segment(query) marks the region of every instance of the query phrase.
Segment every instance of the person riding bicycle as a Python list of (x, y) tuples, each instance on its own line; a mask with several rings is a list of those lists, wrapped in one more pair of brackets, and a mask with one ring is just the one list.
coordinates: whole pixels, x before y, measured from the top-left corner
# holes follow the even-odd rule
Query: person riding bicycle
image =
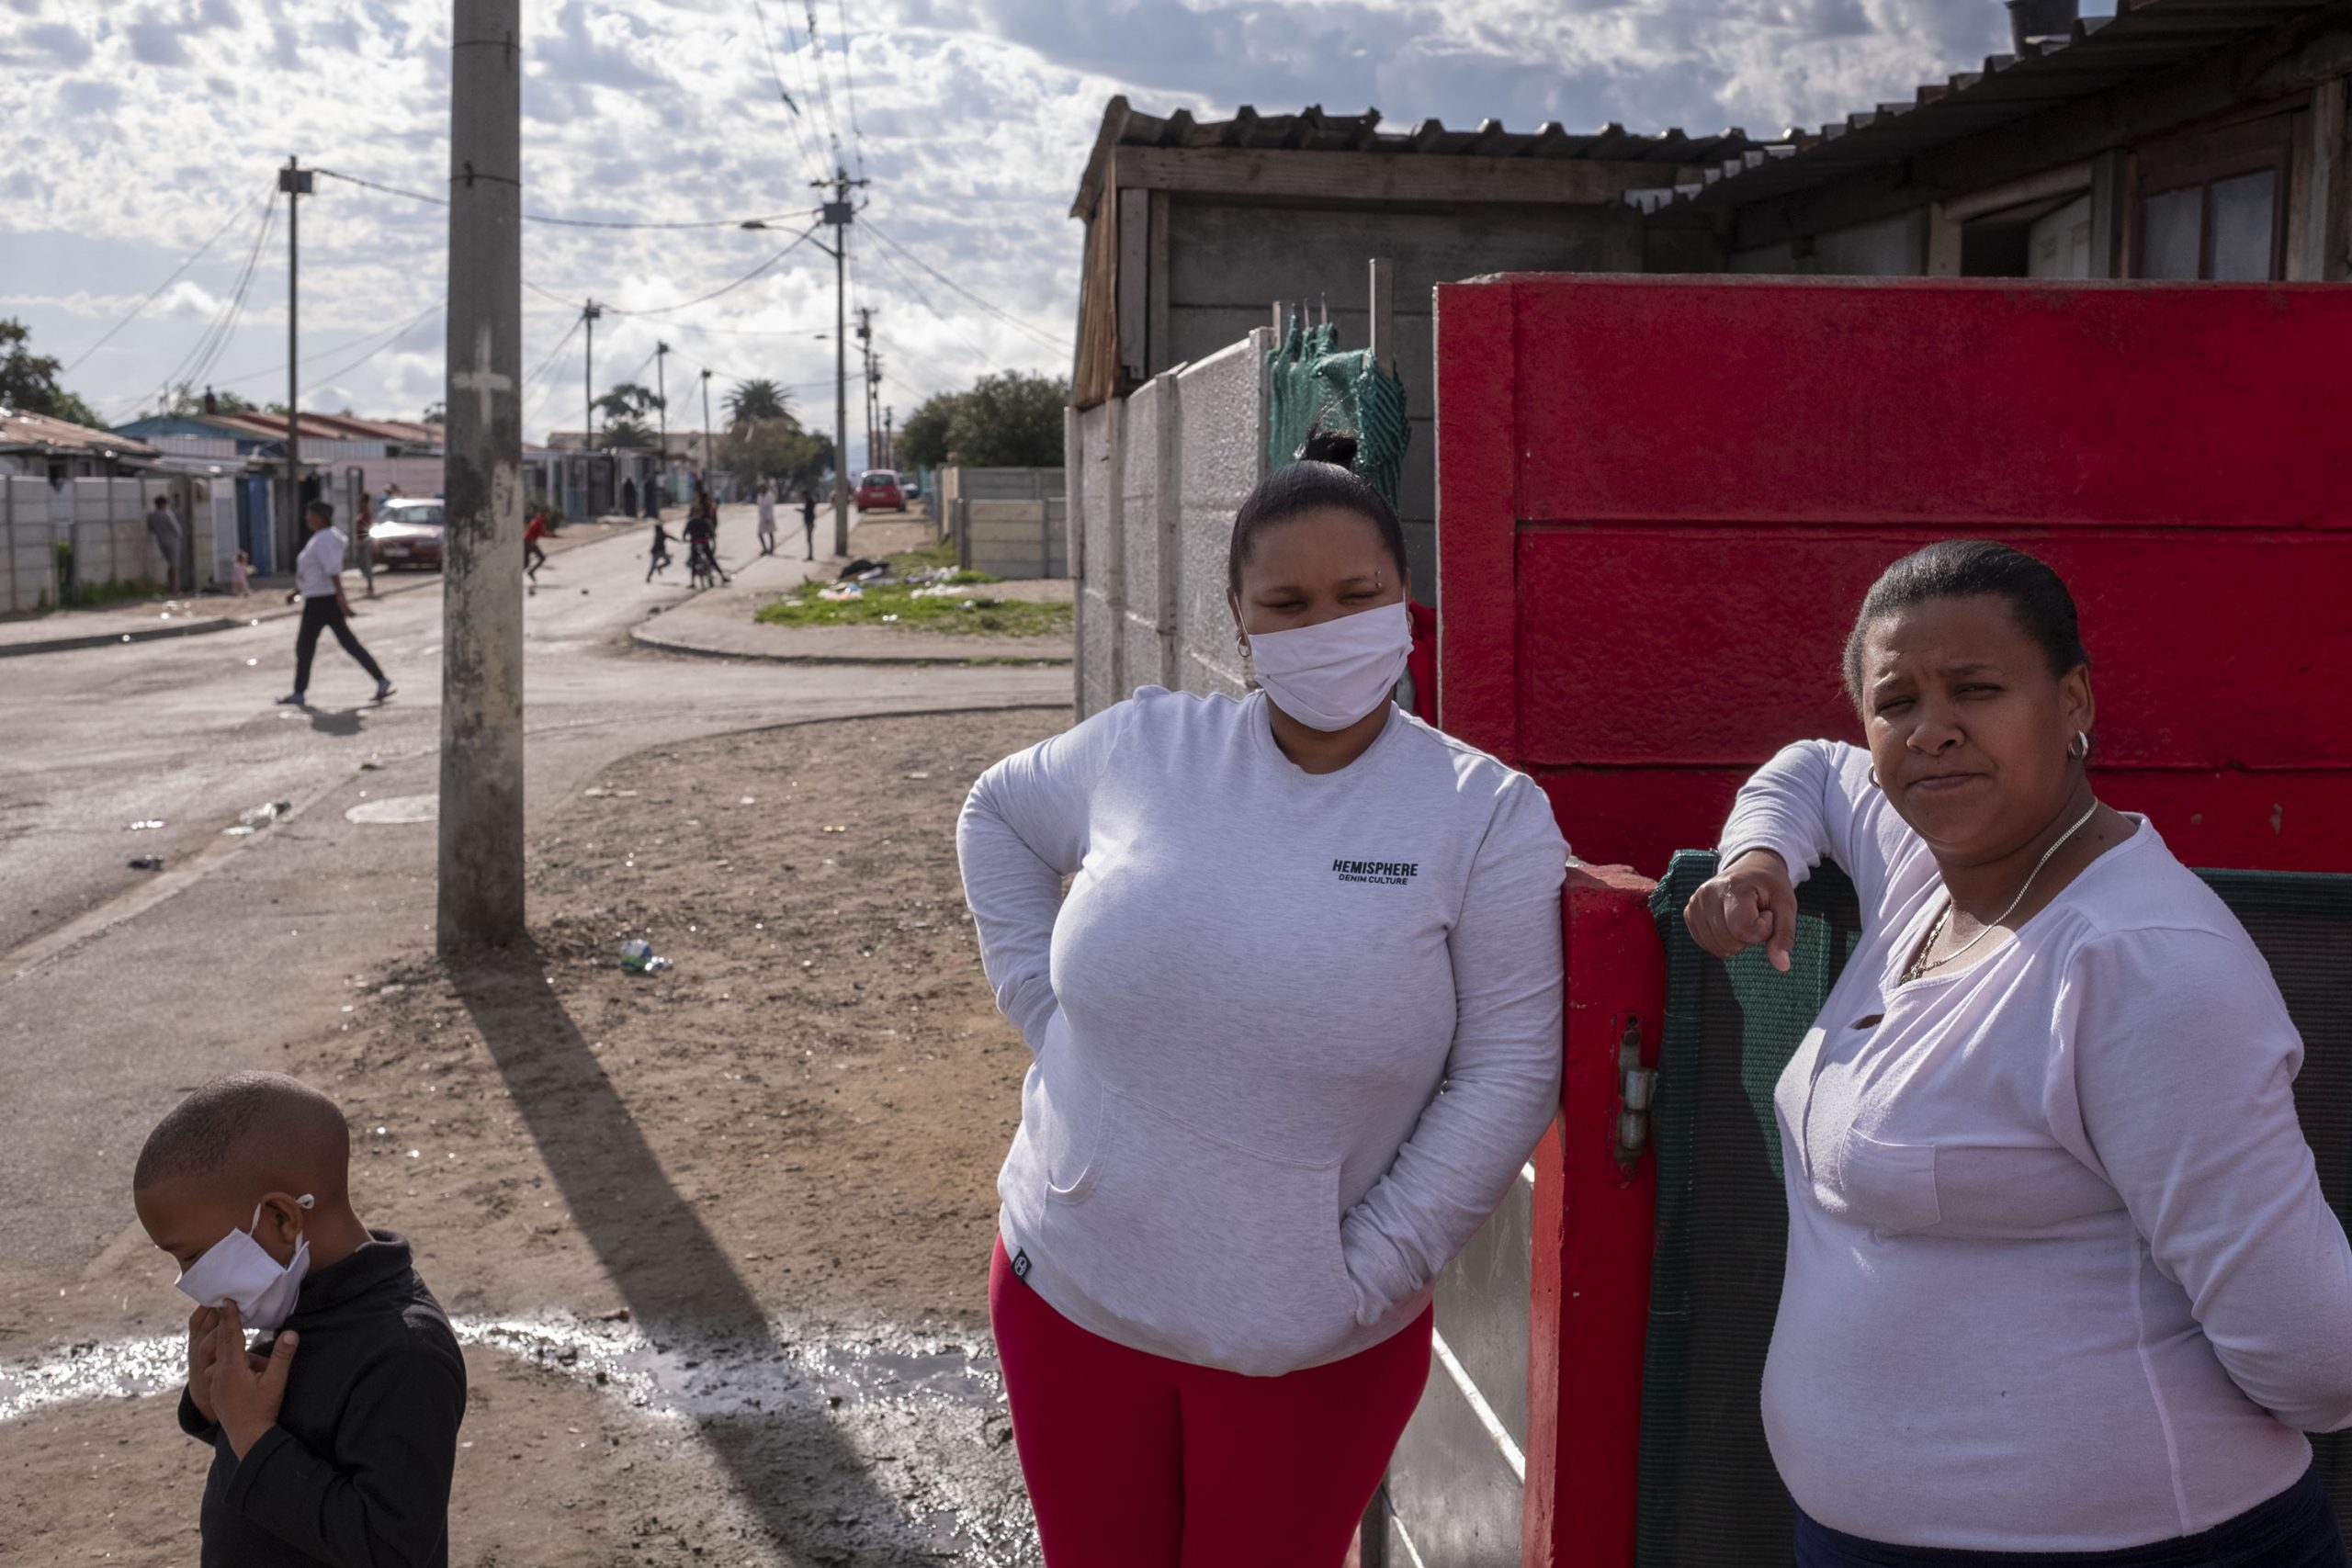
[(718, 563), (715, 547), (716, 526), (716, 509), (705, 487), (697, 486), (684, 532), (689, 547), (690, 573), (698, 580), (715, 574), (722, 583), (731, 581)]

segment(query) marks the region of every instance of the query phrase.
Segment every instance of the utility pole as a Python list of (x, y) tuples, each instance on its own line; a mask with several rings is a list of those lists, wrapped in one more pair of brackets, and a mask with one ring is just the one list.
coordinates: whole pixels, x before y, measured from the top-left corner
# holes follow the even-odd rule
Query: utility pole
[(453, 0), (447, 345), (443, 689), (440, 734), (436, 939), (444, 952), (505, 945), (522, 938), (525, 927), (523, 584), (518, 571), (524, 505), (521, 463), (520, 0)]
[(860, 307), (857, 312), (858, 323), (856, 331), (862, 358), (863, 382), (862, 399), (865, 434), (866, 468), (879, 467), (876, 453), (874, 386), (874, 360), (872, 347), (871, 308)]
[(593, 389), (593, 349), (594, 323), (600, 319), (604, 310), (592, 298), (584, 301), (582, 316), (586, 334), (583, 365), (583, 452), (593, 451), (594, 394)]
[(652, 510), (654, 517), (659, 518), (661, 501), (666, 499), (668, 452), (666, 438), (666, 394), (664, 376), (666, 355), (671, 350), (666, 342), (658, 342), (656, 353), (657, 384), (657, 412), (660, 423), (659, 443), (657, 449), (657, 491)]
[(884, 412), (884, 447), (885, 458), (883, 466), (895, 469), (895, 438), (894, 430), (895, 410), (887, 406)]
[(818, 188), (831, 190), (833, 197), (822, 206), (822, 222), (835, 231), (835, 243), (830, 251), (836, 264), (837, 305), (835, 340), (837, 348), (834, 511), (834, 555), (847, 557), (849, 490), (846, 476), (846, 255), (847, 231), (854, 217), (850, 190), (868, 185), (866, 179), (852, 180), (838, 164), (833, 179), (812, 182)]
[(288, 400), (286, 419), (287, 526), (298, 550), (302, 539), (299, 423), (299, 200), (313, 191), (313, 172), (300, 169), (297, 156), (289, 155), (286, 166), (279, 172), (278, 189), (288, 196)]
[(711, 478), (712, 460), (715, 449), (711, 428), (710, 405), (710, 384), (712, 373), (707, 367), (700, 375), (705, 422), (703, 434), (703, 469), (706, 492), (711, 494), (714, 510), (717, 503)]

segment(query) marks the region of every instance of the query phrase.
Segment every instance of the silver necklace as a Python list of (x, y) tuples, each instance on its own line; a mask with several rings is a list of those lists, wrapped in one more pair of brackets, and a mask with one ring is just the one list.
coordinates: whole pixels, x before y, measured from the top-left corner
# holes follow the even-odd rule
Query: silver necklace
[(2008, 906), (1994, 919), (1983, 925), (1977, 934), (1940, 960), (1931, 959), (1933, 946), (1948, 927), (1955, 909), (1948, 895), (1946, 905), (1919, 948), (1917, 954), (1904, 975), (1904, 984), (1918, 979), (1928, 968), (1958, 959), (2006, 920), (2022, 902), (2039, 873), (2054, 854), (2095, 815), (2099, 803), (2095, 799), (2091, 807), (2044, 852)]

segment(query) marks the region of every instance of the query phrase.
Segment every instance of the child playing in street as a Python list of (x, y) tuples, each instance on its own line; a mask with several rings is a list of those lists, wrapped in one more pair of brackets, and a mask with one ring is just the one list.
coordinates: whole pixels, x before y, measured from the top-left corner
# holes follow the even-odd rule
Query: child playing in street
[(657, 518), (652, 533), (650, 562), (646, 579), (649, 582), (670, 564), (672, 558), (668, 548), (669, 539), (665, 525)]
[(548, 534), (547, 511), (543, 508), (533, 512), (527, 522), (524, 539), (526, 559), (526, 570), (527, 578), (535, 581), (537, 571), (546, 561), (546, 553), (538, 541)]
[(231, 593), (234, 596), (248, 596), (251, 592), (250, 582), (251, 566), (248, 552), (240, 549), (236, 554), (232, 568)]
[[(180, 1264), (179, 1289), (198, 1303), (189, 1319), (188, 1377), (177, 1415), (183, 1430), (214, 1450), (200, 1511), (202, 1568), (293, 1568), (391, 1562), (447, 1567), (448, 1500), (467, 1387), (464, 1365), (447, 1319), (415, 1271), (405, 1238), (363, 1225), (348, 1197), (349, 1129), (341, 1110), (320, 1091), (284, 1075), (244, 1072), (209, 1081), (183, 1100), (150, 1134), (133, 1173), (133, 1204), (150, 1238)], [(248, 1349), (248, 1327), (265, 1336)]]

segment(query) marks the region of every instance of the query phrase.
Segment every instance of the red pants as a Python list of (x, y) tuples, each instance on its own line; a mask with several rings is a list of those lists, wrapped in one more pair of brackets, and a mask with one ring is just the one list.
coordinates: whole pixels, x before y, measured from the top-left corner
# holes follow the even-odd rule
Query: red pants
[(989, 1306), (1021, 1459), (1048, 1568), (1339, 1568), (1429, 1375), (1431, 1314), (1384, 1342), (1344, 1360), (1266, 1379), (1165, 1359), (1120, 1346), (1069, 1323), (1014, 1275), (1000, 1241), (990, 1269)]

